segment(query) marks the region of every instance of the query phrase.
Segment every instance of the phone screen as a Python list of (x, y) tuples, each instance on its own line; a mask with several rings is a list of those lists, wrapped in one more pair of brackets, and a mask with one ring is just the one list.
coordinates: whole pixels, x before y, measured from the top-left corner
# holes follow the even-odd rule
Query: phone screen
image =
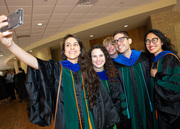
[(8, 25), (2, 28), (1, 27), (1, 32), (2, 32), (13, 29), (23, 24), (23, 9), (21, 8), (17, 10), (11, 14), (7, 16), (7, 20), (3, 22), (8, 22)]

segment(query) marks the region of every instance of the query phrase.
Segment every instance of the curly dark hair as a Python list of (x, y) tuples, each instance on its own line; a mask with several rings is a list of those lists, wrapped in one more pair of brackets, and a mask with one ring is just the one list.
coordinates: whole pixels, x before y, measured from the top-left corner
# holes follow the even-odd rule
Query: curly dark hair
[(90, 49), (88, 53), (91, 60), (91, 64), (92, 62), (92, 58), (91, 54), (94, 49), (102, 49), (100, 50), (104, 53), (105, 59), (106, 61), (104, 65), (104, 69), (106, 70), (107, 75), (110, 81), (111, 80), (115, 79), (116, 75), (117, 77), (117, 72), (114, 65), (112, 60), (110, 56), (108, 51), (107, 50), (104, 46), (100, 44), (97, 44), (92, 47)]
[(65, 36), (63, 40), (62, 51), (61, 50), (62, 59), (64, 60), (68, 59), (67, 58), (65, 54), (65, 41), (69, 38), (75, 38), (80, 46), (80, 50), (81, 52), (78, 58), (78, 62), (80, 66), (81, 71), (83, 76), (85, 88), (87, 93), (87, 97), (89, 101), (89, 107), (91, 111), (93, 107), (96, 103), (97, 96), (98, 90), (99, 92), (100, 81), (97, 74), (96, 73), (93, 68), (89, 58), (86, 52), (83, 44), (78, 37), (77, 37), (73, 35), (69, 34)]
[[(149, 33), (152, 33), (156, 35), (161, 41), (163, 43), (162, 48), (164, 50), (166, 50), (174, 52), (176, 55), (177, 53), (176, 49), (175, 51), (175, 46), (171, 43), (170, 39), (165, 36), (161, 31), (154, 29), (149, 30), (145, 35), (144, 38), (144, 44), (146, 42), (146, 38)], [(149, 51), (148, 51), (146, 47), (146, 52), (150, 55)]]

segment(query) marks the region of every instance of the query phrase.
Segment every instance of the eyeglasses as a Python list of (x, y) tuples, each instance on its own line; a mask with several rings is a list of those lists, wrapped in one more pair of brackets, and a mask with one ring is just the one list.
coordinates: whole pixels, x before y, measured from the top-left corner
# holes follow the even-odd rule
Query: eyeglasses
[(154, 45), (155, 44), (158, 42), (158, 38), (152, 38), (152, 40), (147, 39), (145, 42), (146, 45), (150, 45), (151, 41)]
[(120, 37), (118, 40), (114, 40), (113, 43), (117, 43), (120, 42), (120, 43), (124, 42), (124, 39), (127, 38), (128, 40), (128, 37)]

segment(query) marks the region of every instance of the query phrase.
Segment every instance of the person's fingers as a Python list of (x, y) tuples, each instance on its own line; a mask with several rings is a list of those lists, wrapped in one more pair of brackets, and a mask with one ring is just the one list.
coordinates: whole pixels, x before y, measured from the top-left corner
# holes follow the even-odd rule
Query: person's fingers
[(7, 18), (7, 17), (3, 15), (1, 16), (0, 17), (0, 28), (2, 28), (4, 26), (8, 25), (8, 22), (2, 22), (8, 19)]
[(12, 33), (14, 32), (11, 31), (5, 31), (7, 32), (3, 32), (3, 36), (7, 38), (12, 37)]
[(8, 19), (7, 18), (5, 15), (1, 15), (0, 18), (0, 22), (2, 22)]
[(4, 22), (0, 23), (0, 29), (3, 27), (8, 25), (8, 22)]

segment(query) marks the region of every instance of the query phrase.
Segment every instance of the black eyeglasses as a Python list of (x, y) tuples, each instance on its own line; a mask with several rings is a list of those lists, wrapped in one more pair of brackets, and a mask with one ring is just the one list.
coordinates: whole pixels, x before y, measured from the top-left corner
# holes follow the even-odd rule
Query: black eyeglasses
[(124, 42), (124, 39), (127, 38), (128, 40), (128, 37), (120, 37), (118, 40), (114, 40), (113, 43), (117, 43), (120, 42), (120, 43)]
[(154, 45), (155, 44), (158, 42), (158, 38), (152, 38), (152, 40), (147, 39), (145, 42), (146, 45), (150, 45), (151, 41)]

